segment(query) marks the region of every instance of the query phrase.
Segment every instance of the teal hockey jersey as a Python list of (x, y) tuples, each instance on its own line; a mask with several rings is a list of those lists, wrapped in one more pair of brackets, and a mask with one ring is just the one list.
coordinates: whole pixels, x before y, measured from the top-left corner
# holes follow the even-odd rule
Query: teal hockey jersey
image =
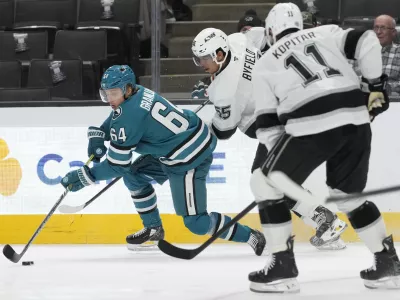
[(110, 140), (110, 144), (107, 154), (107, 159), (91, 169), (93, 176), (98, 180), (108, 179), (126, 172), (131, 163), (132, 157), (132, 151), (142, 154), (150, 154), (168, 167), (176, 167), (183, 171), (195, 168), (211, 155), (216, 146), (216, 138), (211, 133), (207, 125), (193, 112), (189, 110), (180, 109), (156, 93), (142, 86), (137, 85), (138, 91), (128, 99), (123, 102), (107, 119), (101, 126)]

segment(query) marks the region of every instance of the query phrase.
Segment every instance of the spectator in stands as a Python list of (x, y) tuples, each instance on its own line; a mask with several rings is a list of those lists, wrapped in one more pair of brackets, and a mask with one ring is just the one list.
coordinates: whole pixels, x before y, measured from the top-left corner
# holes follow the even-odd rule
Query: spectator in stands
[(192, 21), (192, 12), (190, 8), (185, 4), (183, 0), (167, 0), (167, 4), (168, 8), (172, 14), (175, 21)]
[(249, 11), (246, 11), (244, 16), (240, 18), (237, 27), (237, 32), (243, 32), (248, 30), (252, 28), (253, 27), (263, 27), (264, 25), (263, 21), (259, 18), (255, 10), (251, 9), (247, 10)]
[(389, 79), (388, 83), (389, 87), (389, 96), (398, 96), (400, 93), (400, 45), (394, 43), (397, 34), (396, 27), (396, 22), (391, 16), (385, 15), (381, 15), (376, 18), (374, 24), (373, 28), (381, 44), (382, 48), (383, 73), (388, 75)]
[(247, 38), (252, 41), (252, 42), (256, 48), (260, 49), (263, 54), (268, 48), (269, 48), (267, 44), (267, 38), (265, 34), (264, 22), (258, 17), (256, 11), (252, 9), (246, 11), (244, 16), (239, 20), (238, 25), (237, 31), (246, 34)]

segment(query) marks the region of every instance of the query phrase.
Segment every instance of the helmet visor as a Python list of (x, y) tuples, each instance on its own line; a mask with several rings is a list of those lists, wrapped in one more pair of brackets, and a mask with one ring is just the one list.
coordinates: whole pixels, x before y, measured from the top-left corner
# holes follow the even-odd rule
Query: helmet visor
[(193, 57), (192, 57), (194, 62), (196, 66), (202, 66), (202, 63), (205, 62), (207, 63), (213, 61), (213, 59), (212, 55), (207, 55), (198, 57), (198, 56), (193, 55)]
[(106, 90), (100, 89), (99, 92), (101, 99), (103, 102), (108, 103), (118, 100), (124, 97), (123, 92), (120, 88), (116, 88), (112, 89), (108, 89)]

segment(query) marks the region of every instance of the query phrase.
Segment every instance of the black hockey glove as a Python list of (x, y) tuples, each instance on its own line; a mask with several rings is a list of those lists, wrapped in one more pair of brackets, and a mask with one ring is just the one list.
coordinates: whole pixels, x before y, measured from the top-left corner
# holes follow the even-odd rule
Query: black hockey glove
[(384, 73), (380, 78), (373, 80), (368, 80), (362, 77), (362, 82), (368, 85), (369, 94), (368, 95), (367, 105), (369, 113), (371, 117), (372, 122), (376, 116), (386, 111), (389, 107), (389, 99), (386, 88), (387, 86), (388, 76)]

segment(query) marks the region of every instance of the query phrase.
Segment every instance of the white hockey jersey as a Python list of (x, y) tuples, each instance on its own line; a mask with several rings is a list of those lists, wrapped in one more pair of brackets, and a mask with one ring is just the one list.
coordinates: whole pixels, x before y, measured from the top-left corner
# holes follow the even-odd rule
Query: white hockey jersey
[(228, 39), (231, 53), (228, 65), (219, 73), (213, 79), (208, 88), (209, 99), (213, 102), (216, 112), (212, 120), (211, 126), (214, 133), (219, 139), (227, 139), (233, 135), (237, 128), (252, 138), (256, 138), (255, 131), (255, 117), (254, 115), (255, 105), (251, 96), (252, 90), (253, 69), (257, 60), (261, 57), (261, 53), (247, 38), (243, 33), (236, 33), (228, 36)]
[(358, 59), (364, 78), (373, 79), (380, 77), (382, 73), (381, 47), (375, 34), (371, 31), (343, 30), (335, 25), (326, 25), (289, 34), (280, 40), (269, 49), (258, 62), (253, 71), (253, 98), (256, 103), (257, 127), (257, 138), (270, 150), (283, 130), (294, 136), (299, 136), (315, 134), (348, 124), (359, 125), (370, 122), (364, 96), (361, 92), (359, 79), (346, 59)]

